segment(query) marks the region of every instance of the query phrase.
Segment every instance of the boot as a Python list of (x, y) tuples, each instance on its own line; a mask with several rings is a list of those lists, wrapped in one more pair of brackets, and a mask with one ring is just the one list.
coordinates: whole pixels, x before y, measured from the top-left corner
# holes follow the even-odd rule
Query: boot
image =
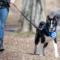
[(3, 42), (1, 38), (0, 41), (0, 51), (4, 51)]

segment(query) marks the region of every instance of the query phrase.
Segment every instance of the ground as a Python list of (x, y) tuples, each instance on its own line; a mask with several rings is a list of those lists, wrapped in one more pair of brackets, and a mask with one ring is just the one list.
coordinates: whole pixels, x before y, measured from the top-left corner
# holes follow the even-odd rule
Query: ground
[[(0, 52), (0, 60), (60, 60), (60, 58), (55, 58), (54, 55), (54, 51), (52, 42), (51, 41), (46, 49), (46, 56), (39, 56), (39, 49), (40, 51), (39, 47), (40, 49), (40, 44), (38, 45), (37, 54), (35, 55), (33, 54), (34, 48), (34, 43), (35, 35), (29, 36), (32, 34), (27, 35), (29, 34), (24, 35), (26, 34), (11, 33), (5, 33), (4, 40), (3, 44), (4, 44), (5, 51), (4, 52)], [(20, 16), (21, 14), (18, 12), (11, 12), (10, 10), (9, 15), (7, 19), (5, 28), (8, 29), (6, 28), (10, 29), (8, 28), (14, 28), (12, 27), (16, 28), (14, 27), (20, 27), (20, 22), (19, 24)], [(54, 11), (54, 7), (52, 5), (54, 4), (52, 2), (48, 3), (47, 1), (47, 7), (46, 11), (47, 13), (51, 11)], [(17, 0), (19, 1), (15, 0), (17, 1), (15, 3), (17, 7), (21, 10), (22, 10), (22, 0)], [(60, 40), (59, 42), (60, 36), (60, 31), (57, 38), (58, 42), (58, 47), (59, 57), (60, 55)], [(10, 9), (11, 9), (15, 10), (13, 9), (17, 10), (16, 9), (12, 4)], [(53, 0), (48, 0), (51, 1)], [(60, 3), (59, 4), (60, 6)]]
[[(0, 52), (0, 60), (60, 60), (60, 58), (55, 58), (54, 55), (54, 51), (52, 42), (51, 41), (46, 49), (46, 56), (39, 56), (40, 44), (38, 45), (37, 54), (35, 55), (33, 54), (34, 48), (34, 43), (35, 35), (30, 36), (31, 34), (30, 35), (26, 34), (25, 36), (25, 34), (11, 33), (5, 33), (4, 39), (4, 43), (3, 41), (5, 50), (4, 52)], [(11, 28), (15, 27), (14, 28), (18, 26), (19, 25), (20, 27), (19, 19), (20, 21), (20, 15), (22, 15), (18, 12), (11, 12), (10, 10), (9, 15), (6, 22), (6, 27), (4, 28), (9, 28), (7, 29)], [(54, 6), (53, 2), (49, 2), (49, 4), (47, 1), (47, 5), (45, 6), (47, 6), (46, 11), (47, 13), (51, 11), (54, 11)], [(17, 7), (21, 10), (22, 10), (22, 0), (17, 1), (17, 0), (16, 1), (15, 3)], [(60, 55), (60, 40), (59, 42), (60, 36), (60, 32), (57, 33), (59, 33), (57, 38), (58, 42), (58, 47), (59, 57)], [(14, 9), (12, 10), (16, 9), (12, 4), (10, 9)], [(53, 0), (48, 0), (51, 1)], [(12, 26), (14, 27), (11, 27)]]
[[(4, 40), (4, 45), (5, 51), (4, 52), (0, 52), (0, 60), (60, 60), (60, 58), (55, 58), (54, 55), (54, 51), (52, 42), (51, 41), (46, 49), (46, 56), (39, 56), (39, 50), (40, 44), (38, 45), (37, 54), (35, 55), (33, 54), (34, 48), (34, 43), (35, 33), (34, 35), (28, 34), (26, 34), (26, 35), (22, 33), (23, 34), (15, 33), (5, 33)], [(59, 57), (60, 55), (60, 43), (59, 38), (60, 40), (59, 34), (57, 39), (58, 41), (58, 47)]]

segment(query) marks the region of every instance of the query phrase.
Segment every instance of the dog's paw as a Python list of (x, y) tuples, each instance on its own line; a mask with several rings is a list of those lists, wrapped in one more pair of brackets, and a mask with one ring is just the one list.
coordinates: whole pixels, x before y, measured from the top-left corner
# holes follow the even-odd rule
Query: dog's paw
[(39, 54), (39, 56), (43, 56), (43, 54)]
[(43, 54), (43, 56), (46, 56), (46, 54)]
[(44, 55), (40, 55), (38, 56), (42, 56)]
[(59, 58), (58, 54), (57, 56), (56, 54), (55, 58)]
[(36, 55), (36, 53), (33, 54)]
[(36, 51), (34, 51), (34, 55), (36, 55)]

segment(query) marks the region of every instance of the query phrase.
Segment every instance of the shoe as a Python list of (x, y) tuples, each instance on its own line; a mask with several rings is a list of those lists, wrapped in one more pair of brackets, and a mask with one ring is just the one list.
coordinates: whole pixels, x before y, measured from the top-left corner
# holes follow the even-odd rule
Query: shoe
[(0, 52), (3, 51), (4, 51), (3, 42), (1, 38), (0, 40)]

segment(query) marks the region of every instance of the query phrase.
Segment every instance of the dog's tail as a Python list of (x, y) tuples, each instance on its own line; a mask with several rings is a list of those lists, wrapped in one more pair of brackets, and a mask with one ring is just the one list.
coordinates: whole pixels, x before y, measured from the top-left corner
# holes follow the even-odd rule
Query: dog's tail
[(46, 27), (43, 25), (47, 24), (43, 21), (41, 21), (38, 27), (42, 30)]

